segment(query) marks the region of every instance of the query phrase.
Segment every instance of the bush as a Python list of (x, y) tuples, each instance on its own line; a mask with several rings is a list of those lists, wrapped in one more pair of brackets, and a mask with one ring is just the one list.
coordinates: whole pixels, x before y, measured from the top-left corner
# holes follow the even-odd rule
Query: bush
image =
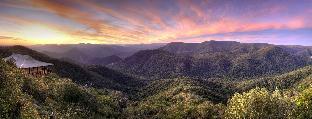
[(232, 118), (230, 119), (237, 118), (237, 119), (244, 118), (285, 118), (290, 117), (292, 116), (292, 112), (294, 108), (293, 104), (289, 98), (287, 97), (282, 96), (282, 94), (277, 90), (272, 93), (269, 93), (266, 89), (262, 89), (256, 88), (254, 89), (253, 89), (248, 92), (241, 94), (236, 93), (228, 102), (228, 106), (225, 112), (225, 118)]
[(296, 102), (296, 106), (297, 106), (296, 110), (296, 114), (297, 118), (304, 119), (312, 118), (312, 108), (311, 110), (312, 106), (312, 88), (309, 88), (305, 90), (297, 97)]

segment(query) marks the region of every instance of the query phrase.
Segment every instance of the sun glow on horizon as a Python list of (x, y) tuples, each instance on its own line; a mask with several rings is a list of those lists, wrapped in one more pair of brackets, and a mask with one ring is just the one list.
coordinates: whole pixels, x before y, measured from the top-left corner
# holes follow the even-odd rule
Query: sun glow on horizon
[(69, 41), (72, 39), (70, 35), (67, 34), (56, 29), (54, 29), (44, 25), (31, 25), (23, 27), (19, 33), (20, 40), (21, 39), (27, 40), (30, 42), (34, 44), (55, 44), (64, 43)]

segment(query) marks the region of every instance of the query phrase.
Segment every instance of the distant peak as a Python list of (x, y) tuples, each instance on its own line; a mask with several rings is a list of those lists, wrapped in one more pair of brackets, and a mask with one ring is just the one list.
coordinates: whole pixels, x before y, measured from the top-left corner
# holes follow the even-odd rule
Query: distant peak
[(201, 43), (239, 43), (241, 42), (233, 41), (221, 41), (212, 40), (208, 41), (205, 41)]
[(184, 44), (184, 42), (169, 42), (171, 43), (167, 43), (170, 44)]
[(92, 45), (92, 43), (79, 43), (79, 45)]

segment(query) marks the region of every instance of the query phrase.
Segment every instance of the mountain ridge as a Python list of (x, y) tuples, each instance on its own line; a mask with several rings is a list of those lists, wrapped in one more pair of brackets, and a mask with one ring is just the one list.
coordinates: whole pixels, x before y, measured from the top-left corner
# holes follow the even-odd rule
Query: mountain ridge
[(122, 61), (112, 64), (107, 67), (127, 73), (136, 74), (144, 77), (161, 78), (168, 78), (176, 76), (182, 76), (203, 77), (207, 78), (216, 77), (227, 77), (232, 76), (238, 78), (243, 78), (256, 76), (271, 75), (286, 72), (311, 64), (312, 60), (308, 57), (310, 49), (305, 47), (293, 49), (288, 46), (279, 46), (263, 43), (242, 43), (231, 41), (208, 41), (210, 42), (196, 43), (189, 43), (175, 42), (155, 50), (150, 50), (140, 51), (131, 56), (126, 58)]

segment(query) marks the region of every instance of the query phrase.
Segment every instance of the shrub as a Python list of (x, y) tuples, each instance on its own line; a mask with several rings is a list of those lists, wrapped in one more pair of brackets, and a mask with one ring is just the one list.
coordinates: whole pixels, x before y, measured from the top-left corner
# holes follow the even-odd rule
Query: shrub
[(241, 94), (237, 93), (229, 100), (227, 110), (226, 108), (225, 114), (225, 118), (238, 118), (236, 119), (243, 118), (286, 118), (292, 116), (292, 111), (294, 107), (292, 104), (291, 100), (287, 97), (282, 96), (282, 94), (277, 90), (272, 93), (268, 92), (266, 89), (262, 89), (256, 88), (254, 89), (253, 89), (248, 92)]
[(311, 110), (312, 106), (312, 88), (309, 88), (305, 90), (297, 97), (296, 102), (296, 106), (297, 106), (296, 110), (296, 114), (297, 118), (304, 119), (312, 118), (312, 108)]

